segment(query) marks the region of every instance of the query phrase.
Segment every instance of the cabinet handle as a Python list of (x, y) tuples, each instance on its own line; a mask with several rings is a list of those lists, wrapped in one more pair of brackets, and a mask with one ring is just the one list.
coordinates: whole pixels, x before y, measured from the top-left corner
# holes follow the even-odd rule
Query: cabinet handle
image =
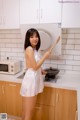
[(4, 25), (6, 21), (6, 17), (4, 15), (3, 19), (3, 23)]
[(57, 92), (56, 97), (56, 103), (59, 102), (59, 94)]
[(39, 11), (37, 8), (37, 13), (36, 17), (38, 20)]
[(43, 16), (43, 9), (41, 7), (41, 19)]
[(0, 25), (2, 22), (2, 16), (0, 16)]
[(35, 107), (35, 109), (41, 109), (41, 107)]
[(76, 111), (75, 116), (75, 120), (78, 120), (78, 111)]
[(2, 84), (2, 92), (4, 95), (4, 86)]
[(9, 84), (9, 86), (15, 86), (16, 88), (16, 85), (14, 84)]

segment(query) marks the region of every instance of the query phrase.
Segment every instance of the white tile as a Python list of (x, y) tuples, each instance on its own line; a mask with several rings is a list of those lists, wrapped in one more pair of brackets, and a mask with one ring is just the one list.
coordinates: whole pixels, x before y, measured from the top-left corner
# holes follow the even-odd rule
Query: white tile
[(12, 52), (18, 52), (16, 53), (21, 52), (25, 51), (21, 48), (12, 48), (12, 50), (11, 48)]
[(80, 71), (80, 66), (73, 66), (73, 70), (77, 70)]
[(21, 34), (16, 34), (16, 38), (22, 38)]
[(1, 48), (0, 50), (3, 51), (7, 52), (11, 52), (11, 48)]
[(79, 60), (80, 62), (80, 56), (74, 56), (74, 60)]
[(6, 56), (6, 53), (5, 52), (1, 52), (1, 54), (0, 52), (1, 56)]
[(75, 38), (80, 38), (80, 34), (75, 34)]
[(20, 33), (21, 32), (20, 29), (7, 29), (9, 30), (5, 29), (7, 30), (4, 29), (2, 30), (0, 30), (0, 33), (7, 33), (5, 34), (10, 33), (8, 34), (13, 33)]
[(75, 44), (76, 44), (80, 45), (80, 39), (75, 39)]
[(80, 33), (80, 29), (76, 28), (71, 28), (73, 29), (67, 29), (67, 33)]
[(78, 50), (65, 50), (65, 54), (70, 55), (80, 55), (80, 51)]
[(18, 42), (17, 47), (20, 48), (24, 48), (24, 44), (21, 43), (20, 45)]
[(68, 70), (72, 70), (72, 66), (66, 65), (58, 65), (58, 68), (61, 69)]
[(2, 48), (5, 48), (6, 46), (6, 44), (4, 43), (0, 43), (0, 47)]
[(66, 49), (70, 50), (68, 49), (74, 49), (74, 45), (64, 45), (63, 44), (62, 49), (68, 50)]
[(52, 59), (51, 64), (65, 64), (65, 60), (53, 60)]
[(74, 34), (67, 34), (67, 38), (74, 38)]
[(77, 50), (80, 50), (80, 45), (75, 45), (75, 49)]
[(67, 43), (67, 39), (62, 39), (62, 44), (66, 44)]
[(59, 59), (69, 60), (73, 60), (73, 55), (63, 55), (59, 56)]
[(62, 33), (67, 33), (67, 30), (66, 29), (62, 29)]
[(11, 39), (11, 43), (20, 43), (18, 44), (23, 43), (22, 39), (19, 39), (15, 38), (16, 39)]
[(66, 39), (73, 38), (74, 38), (74, 34), (62, 34), (62, 38), (68, 38)]
[(62, 55), (66, 54), (66, 50), (62, 50)]
[(57, 68), (57, 65), (53, 64), (43, 64), (43, 67), (44, 69), (52, 67), (53, 68)]
[(9, 52), (5, 54), (7, 55), (5, 56), (12, 56), (10, 57), (14, 56), (14, 57), (18, 56), (17, 53), (13, 52), (15, 53)]
[(66, 39), (68, 36), (68, 34), (62, 34), (62, 39)]
[(0, 33), (0, 40), (2, 38), (6, 38), (5, 34), (4, 33)]
[(69, 65), (80, 65), (80, 61), (78, 61), (66, 60), (66, 64)]
[(12, 43), (14, 44), (9, 43), (5, 45), (7, 46), (5, 47), (13, 48), (11, 47), (16, 48), (18, 47), (17, 44)]
[(75, 43), (75, 39), (67, 39), (67, 44), (69, 44), (74, 45)]
[(24, 53), (18, 53), (16, 54), (20, 57), (24, 57), (25, 56)]
[(5, 34), (5, 38), (10, 38), (8, 39), (12, 38), (16, 38), (16, 34)]

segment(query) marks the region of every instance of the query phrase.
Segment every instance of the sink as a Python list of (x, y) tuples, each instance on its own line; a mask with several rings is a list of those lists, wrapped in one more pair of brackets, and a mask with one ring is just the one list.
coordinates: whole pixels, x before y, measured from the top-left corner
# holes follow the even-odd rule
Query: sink
[(23, 79), (24, 78), (25, 72), (23, 73), (16, 78)]

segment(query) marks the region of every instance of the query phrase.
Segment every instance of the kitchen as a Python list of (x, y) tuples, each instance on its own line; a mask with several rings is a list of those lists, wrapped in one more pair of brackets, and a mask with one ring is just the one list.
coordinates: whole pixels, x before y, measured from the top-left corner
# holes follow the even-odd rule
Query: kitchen
[[(63, 4), (63, 10), (65, 7), (65, 13), (67, 10), (68, 14), (63, 14), (62, 18), (61, 19), (60, 8), (62, 12), (62, 6), (61, 9), (58, 5), (59, 11), (57, 11), (56, 15), (59, 14), (59, 19), (57, 18), (54, 19), (54, 24), (56, 20), (58, 24), (59, 23), (63, 22), (61, 31), (62, 32), (61, 36), (62, 38), (61, 43), (62, 47), (61, 51), (61, 55), (60, 55), (54, 59), (50, 59), (45, 62), (44, 64), (46, 67), (50, 67), (51, 66), (60, 70), (60, 74), (63, 75), (64, 75), (65, 72), (67, 74), (62, 78), (66, 79), (68, 78), (63, 78), (68, 75), (68, 76), (73, 75), (64, 82), (63, 79), (61, 82), (59, 78), (57, 81), (57, 83), (51, 83), (45, 82), (45, 86), (48, 88), (44, 91), (48, 91), (49, 87), (50, 89), (50, 91), (57, 91), (53, 88), (60, 88), (62, 87), (63, 89), (72, 90), (76, 96), (75, 90), (79, 92), (79, 78), (75, 76), (79, 76), (80, 68), (80, 17), (78, 13), (80, 8), (78, 5), (79, 3), (72, 4), (68, 3), (66, 4), (67, 3)], [(25, 66), (24, 63), (24, 53), (23, 46), (24, 42), (22, 39), (21, 31), (19, 25), (18, 17), (20, 15), (16, 14), (15, 18), (17, 18), (17, 21), (18, 24), (11, 26), (12, 25), (7, 23), (7, 24), (6, 27), (4, 25), (0, 24), (0, 60), (7, 59), (7, 57), (11, 60), (20, 60), (21, 62), (21, 67)], [(6, 76), (1, 74), (0, 77), (1, 82), (7, 81), (8, 82), (13, 82), (15, 81), (15, 77), (10, 76)], [(80, 119), (79, 112), (80, 114), (80, 108), (79, 110), (77, 109), (76, 112), (76, 118), (71, 119), (69, 118), (67, 119), (73, 120), (77, 119), (77, 110), (78, 110), (78, 120)], [(8, 85), (8, 83), (0, 83), (5, 85), (2, 85), (7, 87), (4, 89), (8, 89), (9, 92)], [(36, 21), (34, 18), (35, 21), (32, 20), (32, 17), (30, 23), (32, 22), (36, 23), (40, 22), (40, 20)], [(17, 83), (19, 83), (22, 81), (17, 79), (17, 82), (16, 82), (18, 88), (19, 90), (19, 85)], [(72, 14), (74, 9), (73, 5), (73, 4), (77, 6), (75, 10), (74, 14)], [(9, 19), (10, 20), (13, 20), (14, 17), (14, 15), (12, 19), (11, 18), (8, 19), (6, 21), (10, 23)], [(20, 18), (24, 18), (25, 18), (23, 22), (26, 24), (25, 22), (26, 20), (26, 16), (24, 16)], [(54, 113), (56, 117), (58, 113), (58, 112), (51, 112), (52, 114)], [(12, 13), (10, 10), (9, 12), (9, 18), (11, 14), (11, 17), (12, 17)], [(3, 20), (3, 22), (1, 18), (0, 20), (1, 22), (5, 23), (5, 19)], [(34, 13), (32, 13), (33, 9), (32, 11), (28, 10), (26, 11), (30, 11), (32, 14), (37, 15)], [(8, 107), (11, 107), (9, 106), (11, 105), (7, 106), (8, 111), (9, 113), (10, 111)], [(62, 120), (65, 118), (65, 120), (67, 120), (65, 117), (61, 118), (59, 118)], [(5, 18), (5, 17), (6, 11), (4, 11), (4, 18)], [(53, 22), (49, 20), (51, 19), (51, 18), (47, 20), (51, 23)], [(78, 101), (80, 101), (80, 97), (78, 95)], [(41, 109), (39, 106), (35, 109), (39, 109), (39, 110)], [(78, 83), (78, 85), (73, 83), (75, 83), (76, 80)], [(58, 117), (53, 119), (59, 120), (59, 119)], [(77, 108), (78, 108), (80, 105), (80, 103), (79, 102)], [(15, 5), (16, 1), (15, 0), (13, 5)], [(45, 107), (48, 112), (48, 109), (45, 105)], [(35, 4), (33, 0), (32, 5)], [(44, 23), (46, 23), (46, 19), (45, 18)], [(1, 8), (2, 7), (0, 3), (0, 10)], [(17, 23), (15, 22), (12, 21), (11, 23), (15, 23)], [(48, 13), (47, 18), (48, 16), (51, 13)], [(54, 104), (52, 101), (51, 105)], [(21, 5), (23, 1), (21, 0)], [(65, 110), (63, 114), (67, 113), (65, 112)], [(12, 112), (14, 116), (15, 113)], [(22, 19), (21, 19), (21, 23), (22, 23)], [(74, 79), (71, 78), (75, 78), (75, 82)], [(18, 2), (17, 5), (19, 6)], [(48, 7), (47, 5), (46, 10)], [(9, 28), (12, 27), (13, 29)], [(2, 104), (1, 102), (0, 107)], [(38, 3), (37, 0), (36, 3)], [(13, 13), (17, 13), (15, 12), (13, 12)], [(29, 14), (27, 13), (26, 13), (27, 15)], [(49, 92), (48, 95), (50, 95)], [(71, 103), (73, 101), (72, 99)], [(17, 114), (20, 115), (20, 113)], [(34, 9), (33, 6), (32, 8)], [(19, 13), (18, 9), (17, 10)], [(0, 14), (2, 15), (1, 12)], [(8, 102), (8, 97), (7, 100)], [(54, 117), (50, 118), (51, 119)], [(48, 119), (47, 117), (46, 120)], [(44, 2), (46, 2), (45, 0)], [(66, 5), (68, 4), (68, 6)], [(72, 12), (71, 9), (72, 8)], [(23, 13), (25, 13), (24, 11)], [(21, 15), (23, 15), (22, 13)], [(76, 19), (77, 17), (78, 19)], [(70, 18), (70, 22), (69, 20)], [(8, 94), (7, 92), (6, 94)], [(17, 101), (16, 99), (15, 101)], [(54, 99), (53, 101), (55, 101)], [(9, 104), (9, 102), (7, 103)], [(20, 107), (19, 109), (21, 109)], [(4, 112), (6, 112), (5, 110)], [(25, 0), (24, 1), (25, 3)], [(9, 2), (10, 4), (10, 1)], [(7, 6), (7, 3), (6, 4)], [(11, 7), (10, 8), (11, 10)], [(7, 11), (8, 13), (8, 10)], [(71, 13), (70, 12), (71, 10)], [(66, 15), (68, 16), (65, 16)], [(71, 16), (72, 15), (74, 16)], [(28, 24), (28, 21), (27, 22)], [(66, 23), (67, 22), (69, 23)], [(60, 82), (62, 83), (59, 83)], [(14, 84), (13, 85), (14, 87)], [(60, 85), (57, 85), (58, 84)], [(64, 85), (65, 84), (67, 85)], [(2, 91), (2, 88), (1, 89)], [(60, 92), (60, 89), (59, 90)], [(58, 94), (57, 95), (58, 97)], [(5, 104), (5, 101), (4, 102)]]

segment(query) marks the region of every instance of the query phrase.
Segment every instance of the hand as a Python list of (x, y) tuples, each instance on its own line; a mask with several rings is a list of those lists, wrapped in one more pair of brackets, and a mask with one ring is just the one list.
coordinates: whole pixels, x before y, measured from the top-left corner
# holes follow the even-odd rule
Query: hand
[(47, 73), (45, 70), (41, 70), (42, 75), (46, 75)]

